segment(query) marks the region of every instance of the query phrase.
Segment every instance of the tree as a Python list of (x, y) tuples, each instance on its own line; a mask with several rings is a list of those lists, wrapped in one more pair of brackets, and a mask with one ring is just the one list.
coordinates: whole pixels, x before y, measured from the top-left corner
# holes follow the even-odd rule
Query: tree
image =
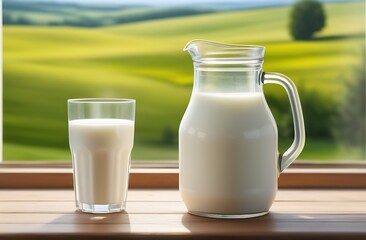
[(311, 39), (314, 33), (321, 30), (325, 25), (326, 18), (325, 13), (323, 7), (321, 3), (315, 0), (301, 0), (295, 4), (292, 10), (290, 18), (290, 32), (292, 36), (295, 40), (304, 40)]

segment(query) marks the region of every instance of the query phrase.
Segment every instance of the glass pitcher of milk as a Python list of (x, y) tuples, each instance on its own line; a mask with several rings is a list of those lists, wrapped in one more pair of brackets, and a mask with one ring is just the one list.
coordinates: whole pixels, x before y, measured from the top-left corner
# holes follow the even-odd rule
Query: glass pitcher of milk
[[(277, 191), (277, 179), (280, 173), (290, 165), (299, 155), (303, 148), (305, 140), (304, 122), (299, 97), (295, 86), (291, 80), (282, 74), (277, 73), (263, 72), (262, 67), (264, 55), (264, 47), (226, 44), (203, 40), (193, 40), (183, 48), (191, 54), (194, 64), (194, 84), (191, 99), (181, 122), (179, 130), (179, 187), (182, 198), (189, 212), (196, 215), (219, 218), (247, 218), (265, 215), (273, 202)], [(288, 150), (282, 154), (278, 153), (277, 127), (273, 116), (266, 102), (263, 91), (262, 86), (269, 83), (279, 84), (284, 87), (288, 95), (291, 106), (294, 125), (294, 141)]]

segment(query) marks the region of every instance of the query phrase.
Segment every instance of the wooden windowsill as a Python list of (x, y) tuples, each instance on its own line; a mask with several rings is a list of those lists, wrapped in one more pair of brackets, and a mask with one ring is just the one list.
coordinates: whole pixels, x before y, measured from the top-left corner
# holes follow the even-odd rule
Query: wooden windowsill
[[(323, 165), (318, 164), (314, 165), (309, 164), (305, 165), (298, 164), (286, 170), (279, 176), (279, 188), (366, 188), (366, 169), (364, 164), (352, 165), (344, 165), (340, 168), (339, 165), (331, 166), (329, 164)], [(69, 164), (53, 164), (52, 167), (48, 164), (41, 164), (37, 165), (31, 164), (7, 164), (0, 164), (0, 188), (49, 188), (58, 189), (73, 188), (73, 183), (72, 170)], [(137, 167), (131, 169), (130, 178), (130, 188), (170, 188), (177, 189), (179, 184), (178, 168), (145, 168)]]
[(366, 190), (280, 190), (268, 215), (254, 219), (238, 220), (221, 220), (198, 217), (188, 214), (177, 190), (129, 190), (126, 212), (111, 214), (86, 214), (75, 211), (74, 194), (72, 190), (37, 190), (33, 189), (23, 190), (4, 190), (0, 191), (0, 239), (125, 239), (248, 239), (348, 239), (366, 239)]

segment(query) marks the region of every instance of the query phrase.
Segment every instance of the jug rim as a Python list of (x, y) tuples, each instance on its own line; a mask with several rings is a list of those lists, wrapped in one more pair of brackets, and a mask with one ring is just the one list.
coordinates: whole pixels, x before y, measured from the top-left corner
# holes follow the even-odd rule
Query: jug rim
[(216, 63), (220, 62), (222, 64), (232, 64), (233, 62), (240, 63), (244, 64), (249, 62), (249, 61), (253, 62), (262, 63), (264, 58), (265, 47), (258, 45), (252, 45), (230, 44), (208, 40), (200, 39), (194, 39), (187, 43), (183, 49), (183, 51), (188, 51), (192, 57), (194, 62)]
[(210, 40), (200, 39), (194, 39), (190, 41), (184, 46), (183, 51), (187, 51), (189, 48), (188, 46), (195, 42), (204, 42), (209, 43), (214, 45), (223, 46), (236, 47), (231, 49), (256, 49), (265, 50), (265, 46), (259, 45), (241, 44), (224, 43)]

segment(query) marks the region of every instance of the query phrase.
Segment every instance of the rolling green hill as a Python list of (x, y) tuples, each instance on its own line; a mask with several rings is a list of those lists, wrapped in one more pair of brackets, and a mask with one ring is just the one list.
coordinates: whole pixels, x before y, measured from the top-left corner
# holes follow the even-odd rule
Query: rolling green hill
[[(98, 28), (47, 27), (25, 26), (4, 26), (4, 159), (10, 160), (33, 159), (69, 159), (67, 132), (67, 117), (66, 100), (70, 98), (91, 97), (124, 97), (137, 99), (136, 132), (133, 159), (177, 159), (177, 147), (162, 145), (164, 131), (168, 129), (176, 134), (180, 120), (189, 101), (193, 72), (190, 57), (181, 50), (189, 40), (198, 38), (233, 43), (266, 45), (265, 70), (281, 72), (291, 77), (297, 85), (306, 90), (315, 90), (336, 98), (342, 96), (344, 81), (353, 81), (353, 67), (359, 64), (364, 45), (365, 14), (363, 1), (349, 3), (326, 4), (327, 26), (313, 41), (292, 41), (287, 30), (289, 8), (285, 7), (207, 14), (197, 16), (181, 17), (127, 24), (119, 26)], [(359, 158), (359, 155), (345, 155), (344, 150), (331, 150), (332, 154), (324, 155), (324, 149), (328, 150), (338, 146), (317, 140), (308, 142), (302, 157), (307, 159), (338, 158)], [(283, 90), (271, 86), (266, 88), (266, 94), (285, 96)]]
[(197, 15), (217, 11), (212, 9), (200, 7), (186, 7), (182, 6), (159, 8), (153, 6), (130, 4), (117, 3), (113, 4), (103, 3), (93, 3), (83, 2), (85, 3), (54, 1), (33, 1), (11, 0), (3, 0), (3, 7), (4, 12), (3, 23), (6, 25), (35, 25), (68, 26), (91, 27), (96, 27), (142, 21), (157, 19), (172, 18), (170, 17)]

